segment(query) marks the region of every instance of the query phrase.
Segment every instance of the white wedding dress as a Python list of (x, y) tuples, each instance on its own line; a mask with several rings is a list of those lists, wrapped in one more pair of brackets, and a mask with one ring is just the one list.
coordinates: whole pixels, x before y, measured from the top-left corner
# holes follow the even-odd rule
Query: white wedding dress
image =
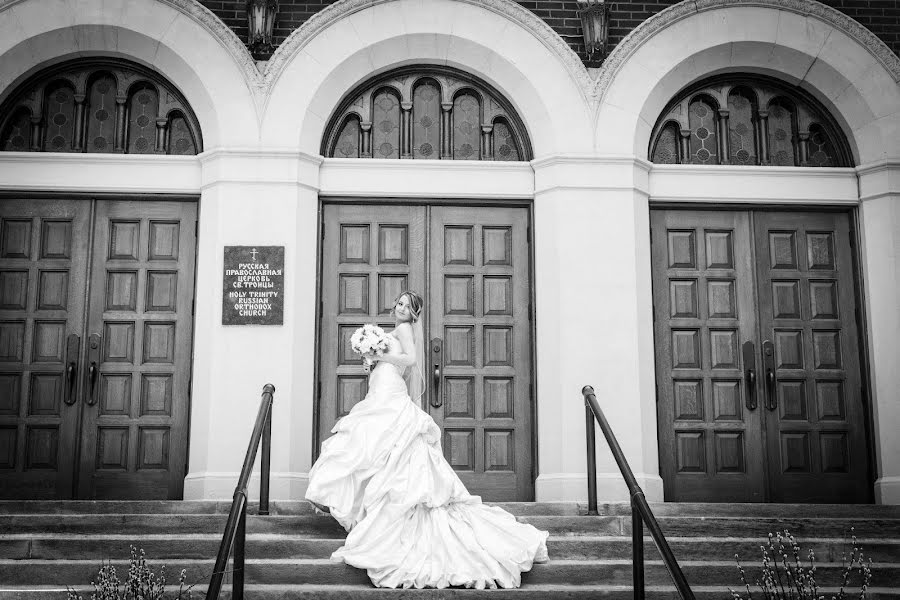
[[(392, 588), (464, 586), (478, 588), (519, 587), (521, 572), (530, 570), (533, 563), (547, 561), (546, 541), (548, 533), (522, 523), (501, 508), (483, 505), (479, 496), (470, 495), (441, 452), (441, 431), (432, 418), (410, 399), (399, 367), (386, 362), (378, 362), (370, 374), (368, 393), (331, 431), (335, 434), (323, 443), (321, 455), (311, 470), (306, 499), (330, 507), (330, 513), (349, 532), (344, 545), (332, 554), (332, 558), (366, 570), (375, 586)], [(393, 337), (389, 353), (396, 351), (399, 342)]]

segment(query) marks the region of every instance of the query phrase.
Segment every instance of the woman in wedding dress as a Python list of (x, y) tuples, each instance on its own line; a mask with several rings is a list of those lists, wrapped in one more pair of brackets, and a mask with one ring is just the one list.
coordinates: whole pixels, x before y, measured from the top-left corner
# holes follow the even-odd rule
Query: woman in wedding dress
[(394, 305), (395, 329), (389, 333), (389, 350), (377, 358), (369, 376), (368, 393), (331, 431), (335, 434), (323, 443), (320, 457), (310, 471), (306, 498), (323, 510), (327, 510), (349, 533), (344, 544), (331, 557), (367, 571), (375, 586), (392, 588), (464, 586), (478, 588), (519, 587), (521, 572), (530, 570), (533, 563), (547, 561), (546, 541), (548, 533), (522, 523), (501, 508), (483, 505), (479, 496), (470, 495), (440, 450), (441, 431), (432, 418), (417, 403), (423, 383), (424, 347), (422, 329), (423, 300), (414, 292), (403, 292)]

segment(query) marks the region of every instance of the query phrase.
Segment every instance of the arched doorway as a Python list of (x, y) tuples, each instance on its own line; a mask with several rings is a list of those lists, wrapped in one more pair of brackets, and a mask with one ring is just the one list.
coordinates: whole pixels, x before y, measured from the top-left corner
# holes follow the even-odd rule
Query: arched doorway
[[(329, 436), (333, 424), (366, 395), (366, 378), (362, 365), (349, 350), (349, 335), (364, 322), (389, 325), (392, 302), (404, 288), (422, 292), (428, 307), (425, 336), (430, 341), (427, 390), (420, 402), (443, 430), (442, 445), (447, 459), (470, 490), (488, 500), (531, 500), (534, 496), (533, 380), (530, 235), (530, 204), (521, 202), (455, 202), (433, 198), (392, 202), (376, 199), (323, 198), (322, 220), (317, 425), (316, 447)], [(348, 94), (333, 114), (323, 142), (323, 153), (330, 157), (369, 159), (526, 160), (532, 155), (526, 131), (507, 100), (483, 82), (451, 68), (423, 67), (397, 70), (370, 81)]]
[[(4, 191), (0, 197), (0, 479), (3, 498), (181, 498), (187, 449), (197, 207), (194, 198), (139, 198), (117, 194), (63, 194)], [(0, 112), (7, 117), (0, 125), (1, 150), (82, 153), (195, 154), (203, 148), (200, 130), (192, 111), (177, 89), (153, 71), (122, 60), (97, 59), (65, 62), (35, 74), (9, 95)]]
[[(651, 226), (660, 459), (667, 501), (871, 502), (869, 448), (867, 441), (868, 406), (864, 395), (853, 211), (844, 208), (752, 206), (681, 207), (658, 205), (651, 210)], [(649, 154), (655, 163), (704, 164), (824, 168), (850, 166), (851, 152), (838, 126), (820, 104), (801, 90), (768, 78), (728, 75), (704, 81), (679, 93), (661, 114), (654, 129)]]

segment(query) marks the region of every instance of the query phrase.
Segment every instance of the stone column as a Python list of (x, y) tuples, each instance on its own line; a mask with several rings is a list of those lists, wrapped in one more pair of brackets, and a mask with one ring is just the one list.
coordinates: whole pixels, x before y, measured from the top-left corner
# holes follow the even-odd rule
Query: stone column
[(719, 164), (730, 164), (729, 134), (729, 111), (721, 108), (718, 112), (718, 140)]
[[(231, 499), (249, 440), (264, 383), (274, 383), (270, 498), (302, 500), (311, 463), (313, 425), (316, 312), (316, 274), (318, 243), (318, 185), (320, 157), (307, 155), (294, 149), (270, 150), (261, 155), (256, 150), (228, 149), (201, 154), (201, 207), (198, 239), (195, 329), (189, 472), (185, 480), (184, 499)], [(284, 310), (282, 326), (222, 326), (223, 247), (232, 245), (268, 245), (285, 247)], [(249, 487), (250, 498), (259, 498), (258, 460)]]
[(761, 165), (766, 165), (770, 164), (768, 144), (768, 110), (759, 110), (757, 123), (759, 140), (759, 160)]
[(482, 160), (494, 160), (493, 128), (492, 124), (484, 124), (482, 127), (482, 148), (481, 152), (482, 156)]
[(900, 380), (897, 358), (900, 354), (900, 253), (900, 161), (882, 161), (856, 169), (860, 179), (860, 223), (862, 243), (860, 258), (864, 281), (866, 323), (869, 353), (872, 409), (874, 425), (874, 443), (877, 465), (877, 477), (875, 483), (875, 500), (881, 504), (900, 504), (900, 437), (896, 434), (900, 426), (900, 403), (898, 399)]
[(82, 152), (84, 148), (84, 116), (85, 106), (84, 102), (86, 98), (86, 94), (74, 94), (75, 106), (75, 118), (73, 134), (73, 144), (72, 149), (77, 152)]
[(155, 153), (160, 154), (166, 154), (167, 119), (163, 118), (156, 118), (156, 130)]
[[(587, 497), (585, 419), (581, 387), (593, 385), (600, 403), (648, 500), (663, 500), (662, 481), (659, 475), (656, 414), (648, 191), (649, 162), (631, 159), (549, 156), (531, 162), (535, 172), (534, 236), (536, 315), (537, 402), (539, 474), (536, 481), (537, 501), (585, 501)], [(627, 501), (628, 491), (601, 432), (597, 433), (597, 472), (600, 501)], [(584, 326), (571, 326), (574, 318)]]
[(680, 136), (679, 141), (679, 164), (691, 164), (690, 155), (690, 141), (691, 129), (681, 129), (679, 132)]
[(32, 151), (41, 151), (41, 116), (33, 116), (29, 119), (31, 124), (30, 131), (30, 147)]
[(125, 143), (126, 123), (125, 119), (127, 95), (116, 95), (116, 102), (115, 127), (115, 144), (114, 148), (116, 152), (125, 153)]
[(401, 137), (400, 158), (408, 159), (412, 157), (412, 129), (411, 116), (412, 102), (401, 102)]
[(452, 159), (452, 123), (451, 114), (453, 102), (441, 102), (442, 111), (441, 132), (441, 159)]

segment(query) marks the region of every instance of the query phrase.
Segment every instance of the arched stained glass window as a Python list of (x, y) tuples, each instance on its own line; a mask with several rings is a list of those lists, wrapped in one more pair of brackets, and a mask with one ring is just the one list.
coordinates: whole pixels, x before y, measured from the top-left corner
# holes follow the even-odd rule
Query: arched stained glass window
[(449, 67), (428, 65), (404, 67), (371, 79), (348, 93), (331, 115), (320, 150), (325, 157), (352, 158), (451, 159), (516, 161), (530, 160), (533, 156), (527, 131), (508, 101), (489, 85), (468, 74)]
[(355, 115), (348, 115), (341, 130), (334, 148), (334, 157), (341, 158), (359, 158), (359, 139), (360, 135), (359, 118)]
[(671, 122), (664, 126), (655, 147), (651, 162), (662, 164), (675, 164), (679, 162), (679, 130), (677, 124)]
[(375, 95), (372, 104), (372, 153), (374, 158), (400, 158), (400, 102), (396, 94), (389, 90), (384, 90)]
[(799, 163), (796, 159), (795, 132), (796, 111), (790, 102), (786, 99), (778, 98), (770, 103), (768, 107), (768, 141), (771, 164), (778, 166), (792, 166)]
[(147, 85), (139, 85), (132, 90), (128, 101), (128, 145), (129, 153), (153, 153), (157, 152), (156, 143), (156, 122), (158, 114), (158, 96), (154, 87)]
[(480, 104), (478, 98), (473, 93), (463, 93), (455, 98), (453, 106), (453, 159), (477, 160), (480, 158)]
[(413, 94), (412, 120), (413, 141), (412, 146), (413, 158), (432, 159), (437, 158), (440, 147), (440, 125), (441, 107), (440, 90), (435, 81), (424, 81), (417, 85)]
[(736, 88), (729, 93), (727, 106), (728, 114), (728, 137), (729, 159), (732, 164), (747, 165), (757, 164), (757, 154), (755, 136), (754, 115), (759, 111), (755, 110), (756, 102), (755, 98), (750, 90), (746, 88)]
[(824, 127), (818, 123), (810, 124), (809, 131), (809, 139), (808, 160), (809, 166), (818, 167), (829, 167), (836, 166), (836, 154), (833, 143)]
[(176, 112), (170, 116), (169, 120), (168, 139), (166, 145), (166, 150), (169, 155), (192, 155), (197, 153), (195, 144), (187, 120), (183, 114)]
[[(27, 80), (0, 105), (0, 150), (60, 152), (121, 153), (153, 153), (196, 154), (202, 150), (201, 132), (196, 117), (184, 98), (173, 85), (151, 70), (125, 60), (102, 58), (86, 59), (82, 58), (59, 64), (39, 72)], [(27, 127), (22, 119), (24, 113), (29, 123)]]
[(850, 147), (835, 119), (806, 91), (768, 77), (729, 74), (711, 78), (684, 90), (670, 102), (661, 113), (651, 134), (649, 154), (653, 163), (757, 165), (819, 167), (843, 167), (853, 164)]
[(699, 96), (690, 102), (689, 114), (691, 162), (695, 164), (716, 164), (718, 156), (716, 126), (716, 107), (708, 97)]
[(70, 152), (74, 150), (73, 146), (75, 126), (75, 90), (66, 84), (58, 83), (48, 88), (44, 102), (46, 119), (45, 128), (45, 147), (48, 151), (61, 152)]
[(89, 86), (88, 103), (86, 110), (87, 122), (86, 151), (98, 153), (113, 151), (115, 142), (116, 90), (116, 81), (110, 74), (100, 74), (93, 78)]
[(494, 124), (493, 130), (494, 150), (495, 160), (502, 161), (517, 161), (521, 160), (518, 153), (515, 141), (512, 136), (512, 131), (506, 122), (498, 119)]
[(20, 107), (12, 116), (7, 123), (0, 138), (0, 150), (5, 151), (28, 151), (30, 144), (31, 127), (30, 118), (30, 112), (25, 107)]

